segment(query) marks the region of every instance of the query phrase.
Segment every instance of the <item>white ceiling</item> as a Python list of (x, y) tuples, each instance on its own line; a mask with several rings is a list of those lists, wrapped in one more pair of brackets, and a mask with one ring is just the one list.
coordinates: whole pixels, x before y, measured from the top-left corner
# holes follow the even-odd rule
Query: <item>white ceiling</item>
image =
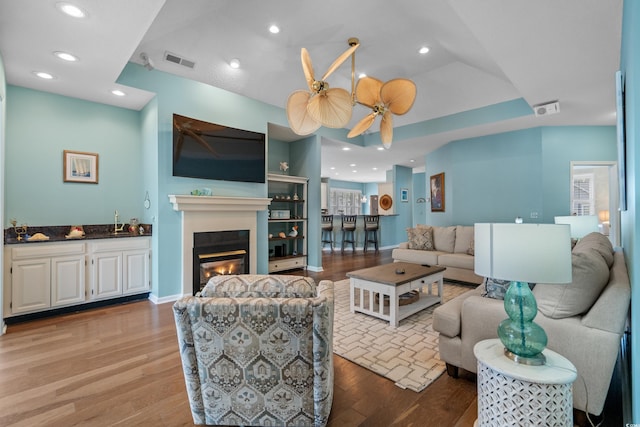
[[(322, 176), (360, 182), (384, 182), (386, 171), (396, 164), (419, 168), (424, 166), (424, 155), (451, 140), (537, 126), (558, 125), (615, 125), (615, 92), (614, 75), (619, 65), (622, 0), (405, 0), (398, 2), (375, 0), (326, 0), (319, 2), (288, 0), (213, 1), (209, 0), (68, 0), (89, 12), (84, 21), (65, 16), (56, 7), (57, 0), (1, 0), (0, 5), (0, 47), (9, 84), (40, 90), (132, 109), (141, 109), (154, 94), (114, 83), (128, 61), (140, 63), (142, 51), (152, 59), (155, 69), (200, 81), (283, 108), (290, 92), (306, 87), (300, 61), (300, 48), (308, 48), (318, 78), (347, 46), (348, 37), (358, 37), (362, 43), (356, 53), (356, 70), (385, 81), (399, 76), (414, 80), (419, 92), (411, 112), (393, 119), (396, 127), (522, 98), (530, 105), (559, 100), (561, 113), (544, 117), (530, 116), (407, 140), (395, 140), (390, 150), (378, 151), (373, 147), (358, 147), (342, 141), (323, 140)], [(328, 78), (332, 86), (350, 88), (350, 60)], [(163, 60), (166, 51), (196, 62), (193, 70)], [(81, 58), (77, 63), (66, 63), (54, 57), (53, 51), (66, 51)], [(34, 76), (33, 70), (50, 72), (55, 78), (46, 82)], [(366, 110), (356, 107), (350, 126), (366, 114)], [(234, 71), (227, 66), (230, 59), (239, 58), (242, 67)], [(287, 140), (287, 128), (269, 129)], [(109, 92), (117, 87), (127, 94), (117, 98)], [(279, 34), (268, 33), (271, 23), (282, 28)], [(427, 55), (419, 55), (417, 50), (426, 44), (431, 50)], [(341, 150), (345, 144), (354, 148), (349, 153)]]

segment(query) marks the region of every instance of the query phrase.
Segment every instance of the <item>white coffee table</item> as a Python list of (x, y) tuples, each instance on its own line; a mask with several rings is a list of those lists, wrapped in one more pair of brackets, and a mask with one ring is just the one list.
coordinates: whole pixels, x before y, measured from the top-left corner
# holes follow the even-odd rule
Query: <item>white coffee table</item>
[[(419, 311), (438, 303), (442, 303), (444, 267), (428, 267), (417, 264), (398, 262), (350, 272), (346, 274), (350, 279), (350, 309), (352, 313), (359, 312), (388, 321), (392, 327), (398, 327), (399, 321)], [(414, 290), (418, 291), (418, 300), (406, 305), (400, 305), (399, 296)], [(433, 283), (437, 283), (437, 295), (433, 291)], [(385, 297), (389, 300), (389, 305), (384, 304)]]

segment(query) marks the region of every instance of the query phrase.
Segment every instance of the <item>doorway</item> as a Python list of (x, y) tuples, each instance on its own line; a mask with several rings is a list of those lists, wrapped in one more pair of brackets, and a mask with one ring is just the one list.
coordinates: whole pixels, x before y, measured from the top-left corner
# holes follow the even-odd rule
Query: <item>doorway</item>
[(571, 161), (570, 190), (570, 215), (598, 215), (600, 231), (607, 236), (614, 246), (620, 246), (620, 222), (617, 163), (613, 161), (590, 162), (586, 161)]

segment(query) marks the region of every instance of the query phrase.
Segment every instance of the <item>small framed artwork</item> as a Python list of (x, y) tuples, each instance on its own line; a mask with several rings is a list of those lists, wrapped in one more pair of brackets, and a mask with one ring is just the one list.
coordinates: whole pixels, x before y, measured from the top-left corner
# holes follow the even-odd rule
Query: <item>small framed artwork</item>
[(402, 188), (401, 190), (401, 194), (400, 198), (401, 202), (408, 202), (408, 189), (406, 188)]
[(63, 181), (68, 182), (89, 183), (94, 184), (98, 184), (98, 154), (92, 153), (64, 150), (63, 155)]
[(430, 187), (431, 209), (432, 212), (445, 212), (445, 176), (444, 172), (438, 174), (430, 176)]

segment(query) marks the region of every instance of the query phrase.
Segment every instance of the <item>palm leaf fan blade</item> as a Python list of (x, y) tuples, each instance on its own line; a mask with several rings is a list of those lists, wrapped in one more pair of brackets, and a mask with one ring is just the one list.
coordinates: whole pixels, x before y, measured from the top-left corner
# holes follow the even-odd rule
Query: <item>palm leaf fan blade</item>
[(313, 84), (315, 80), (313, 68), (311, 59), (309, 54), (306, 48), (301, 48), (301, 58), (302, 66), (305, 77), (309, 90), (313, 90)]
[(310, 94), (309, 92), (302, 90), (295, 91), (288, 97), (286, 111), (290, 127), (297, 135), (308, 135), (319, 129), (320, 123), (309, 115), (307, 111), (307, 106), (309, 102)]
[(322, 78), (323, 81), (329, 77), (350, 55), (359, 47), (359, 44), (355, 44), (348, 49), (335, 60), (331, 65), (327, 71)]
[(359, 79), (355, 89), (357, 102), (370, 108), (372, 108), (381, 101), (381, 89), (383, 86), (383, 82), (377, 79), (370, 77), (364, 77)]
[(391, 145), (393, 137), (393, 117), (390, 112), (386, 112), (382, 117), (380, 128), (381, 141), (382, 141), (384, 147), (388, 149)]
[(380, 96), (384, 105), (394, 114), (398, 115), (402, 115), (408, 112), (411, 108), (415, 100), (416, 94), (416, 86), (411, 80), (405, 79), (394, 79), (385, 83), (380, 90)]
[(357, 123), (347, 135), (348, 138), (352, 138), (360, 135), (370, 128), (373, 123), (375, 119), (376, 115), (375, 113), (370, 113)]
[(351, 100), (351, 96), (347, 90), (340, 88), (331, 88), (318, 95), (312, 96), (307, 105), (307, 111), (311, 117), (322, 125), (331, 128), (342, 128), (346, 126), (351, 119), (352, 111)]

